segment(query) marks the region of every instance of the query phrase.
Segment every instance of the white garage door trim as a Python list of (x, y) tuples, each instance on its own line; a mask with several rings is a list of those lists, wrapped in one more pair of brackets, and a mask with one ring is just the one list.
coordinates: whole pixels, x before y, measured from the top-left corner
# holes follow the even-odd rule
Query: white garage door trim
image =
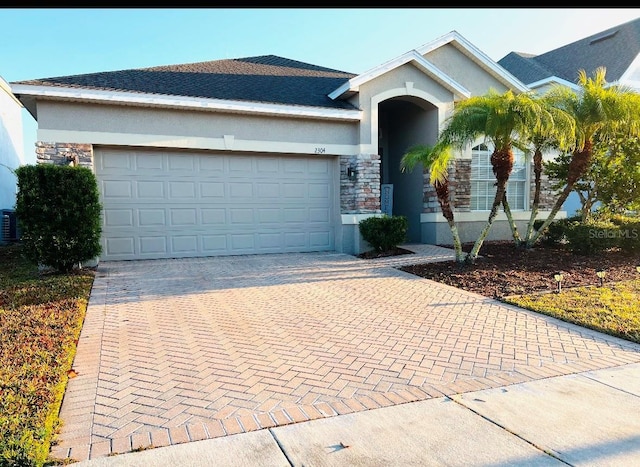
[(216, 154), (197, 152), (130, 150), (101, 148), (95, 150), (95, 169), (103, 206), (102, 261), (295, 252), (330, 251), (335, 250), (336, 196), (334, 182), (337, 172), (336, 158), (309, 156)]

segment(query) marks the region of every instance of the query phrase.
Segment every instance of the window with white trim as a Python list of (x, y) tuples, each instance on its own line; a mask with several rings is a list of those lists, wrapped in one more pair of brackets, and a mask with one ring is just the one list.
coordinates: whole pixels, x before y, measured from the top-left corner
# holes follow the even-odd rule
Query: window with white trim
[[(472, 148), (471, 181), (471, 210), (478, 211), (487, 211), (491, 209), (495, 196), (496, 189), (495, 185), (496, 181), (490, 160), (493, 148), (483, 143)], [(511, 210), (525, 210), (527, 199), (527, 174), (526, 159), (523, 151), (513, 148), (514, 164), (507, 186), (507, 199)]]

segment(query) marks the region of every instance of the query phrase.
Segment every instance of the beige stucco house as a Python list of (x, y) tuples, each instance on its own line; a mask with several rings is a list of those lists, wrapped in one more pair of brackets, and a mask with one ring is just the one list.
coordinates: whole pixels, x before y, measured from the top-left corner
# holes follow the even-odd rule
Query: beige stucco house
[[(419, 168), (410, 173), (400, 172), (400, 158), (414, 144), (432, 144), (455, 103), (490, 90), (523, 92), (529, 88), (455, 31), (358, 75), (334, 70), (274, 56), (265, 56), (13, 82), (11, 89), (38, 122), (37, 160), (41, 163), (78, 163), (92, 168), (97, 175), (103, 207), (103, 261), (287, 252), (336, 251), (354, 254), (368, 249), (358, 231), (358, 221), (381, 212), (409, 217), (409, 243), (451, 244), (451, 236), (427, 178)], [(480, 144), (458, 155), (451, 171), (453, 202), (463, 241), (472, 241), (483, 226), (492, 202), (493, 177), (488, 159), (490, 149)], [(529, 164), (518, 156), (508, 191), (516, 219), (528, 220), (532, 185)], [(501, 213), (489, 238), (508, 238), (510, 233)]]

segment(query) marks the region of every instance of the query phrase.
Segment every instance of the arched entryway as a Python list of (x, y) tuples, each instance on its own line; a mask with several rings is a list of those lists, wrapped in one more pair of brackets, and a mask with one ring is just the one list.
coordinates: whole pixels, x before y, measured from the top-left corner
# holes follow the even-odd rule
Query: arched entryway
[(381, 160), (381, 205), (384, 212), (387, 205), (386, 198), (389, 191), (385, 186), (392, 186), (391, 214), (407, 216), (409, 225), (406, 239), (410, 243), (422, 243), (425, 236), (421, 230), (420, 218), (424, 208), (424, 179), (422, 166), (418, 166), (411, 172), (401, 172), (400, 165), (402, 157), (410, 147), (419, 144), (433, 145), (438, 137), (438, 107), (417, 97), (407, 96), (399, 96), (380, 102), (378, 109), (378, 149)]

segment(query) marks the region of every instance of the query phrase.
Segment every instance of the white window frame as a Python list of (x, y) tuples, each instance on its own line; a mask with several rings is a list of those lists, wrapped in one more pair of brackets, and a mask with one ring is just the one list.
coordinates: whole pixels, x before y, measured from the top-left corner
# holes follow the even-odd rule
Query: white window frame
[[(470, 207), (471, 211), (480, 212), (490, 211), (495, 197), (495, 179), (490, 161), (490, 157), (493, 151), (493, 146), (489, 143), (481, 143), (474, 146), (471, 151), (472, 157), (470, 180), (471, 188), (471, 198)], [(507, 198), (509, 202), (509, 206), (512, 211), (525, 211), (529, 210), (530, 172), (530, 165), (526, 156), (522, 151), (515, 148), (513, 150), (515, 158), (514, 169), (509, 178), (507, 185)], [(513, 188), (516, 183), (522, 184), (523, 193), (516, 201)], [(477, 161), (479, 157), (484, 157), (486, 162), (479, 167), (473, 165)], [(519, 169), (523, 169), (523, 178), (513, 178)], [(484, 192), (479, 194), (480, 189)], [(479, 200), (480, 197), (484, 198)]]

